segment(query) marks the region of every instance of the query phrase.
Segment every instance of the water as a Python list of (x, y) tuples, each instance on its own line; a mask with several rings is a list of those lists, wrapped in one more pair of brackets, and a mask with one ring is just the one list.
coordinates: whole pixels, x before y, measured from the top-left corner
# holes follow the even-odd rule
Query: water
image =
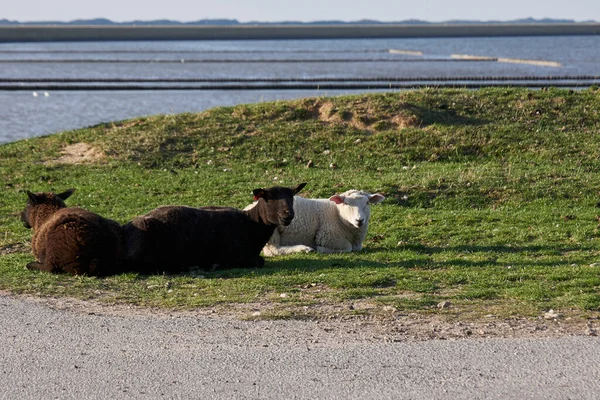
[[(0, 143), (59, 132), (101, 123), (148, 115), (199, 111), (218, 106), (265, 101), (372, 91), (366, 87), (372, 83), (393, 79), (435, 85), (444, 84), (444, 79), (461, 78), (460, 83), (477, 82), (480, 78), (492, 77), (505, 79), (592, 76), (600, 76), (600, 36), (566, 36), (562, 37), (525, 37), (385, 39), (259, 41), (112, 42), (60, 43), (0, 43)], [(452, 58), (453, 53), (495, 58), (476, 61)], [(362, 89), (345, 88), (345, 80), (367, 80)], [(498, 62), (496, 58), (547, 61), (553, 63), (513, 62)], [(239, 85), (266, 87), (270, 90), (247, 89)], [(338, 85), (336, 90), (322, 89), (333, 81)], [(586, 84), (597, 83), (594, 78)]]

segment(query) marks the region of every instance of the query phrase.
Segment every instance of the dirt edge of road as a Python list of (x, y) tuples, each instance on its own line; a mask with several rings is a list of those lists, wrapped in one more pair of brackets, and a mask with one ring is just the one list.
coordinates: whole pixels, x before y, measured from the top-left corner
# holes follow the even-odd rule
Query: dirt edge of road
[(0, 290), (0, 296), (44, 306), (57, 310), (75, 313), (120, 317), (191, 318), (208, 318), (250, 323), (264, 321), (275, 323), (280, 319), (286, 323), (315, 324), (327, 332), (334, 332), (339, 335), (348, 334), (355, 337), (359, 332), (362, 340), (403, 342), (410, 341), (500, 338), (545, 338), (569, 336), (597, 336), (600, 332), (600, 317), (596, 315), (589, 318), (573, 317), (550, 312), (535, 318), (518, 317), (510, 318), (500, 318), (490, 315), (474, 320), (462, 320), (454, 314), (429, 314), (403, 313), (393, 309), (362, 315), (349, 315), (338, 312), (341, 305), (323, 305), (311, 310), (312, 317), (302, 318), (286, 318), (273, 312), (273, 307), (267, 304), (258, 304), (226, 305), (189, 310), (181, 310), (150, 308), (124, 304), (108, 305), (95, 301), (88, 301), (71, 298), (37, 297), (14, 294)]

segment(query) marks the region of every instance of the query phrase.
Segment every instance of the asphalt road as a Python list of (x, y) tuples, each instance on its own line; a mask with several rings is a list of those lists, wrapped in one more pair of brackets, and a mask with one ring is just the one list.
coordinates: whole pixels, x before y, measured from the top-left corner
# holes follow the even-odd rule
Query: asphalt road
[(497, 338), (419, 341), (390, 341), (371, 330), (352, 323), (324, 323), (293, 321), (244, 321), (216, 316), (173, 315), (145, 313), (125, 313), (109, 315), (92, 310), (57, 309), (37, 301), (0, 296), (0, 399), (119, 399), (142, 398), (253, 399), (524, 399), (598, 399), (600, 395), (600, 338), (582, 335), (553, 338)]

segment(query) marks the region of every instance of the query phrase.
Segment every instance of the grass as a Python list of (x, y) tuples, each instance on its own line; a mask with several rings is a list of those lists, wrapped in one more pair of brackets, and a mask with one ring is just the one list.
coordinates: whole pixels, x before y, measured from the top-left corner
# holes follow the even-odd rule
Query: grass
[[(115, 303), (182, 309), (202, 307), (270, 307), (273, 316), (283, 318), (319, 317), (327, 307), (346, 314), (370, 315), (391, 307), (399, 312), (438, 313), (475, 318), (492, 313), (501, 317), (539, 315), (550, 308), (582, 319), (600, 316), (600, 91), (596, 88), (578, 91), (554, 89), (538, 90), (496, 88), (476, 90), (425, 90), (290, 101), (218, 108), (201, 113), (149, 117), (105, 124), (0, 146), (0, 172), (4, 188), (0, 203), (0, 290), (42, 296), (66, 296)], [(245, 206), (251, 202), (252, 188), (295, 184), (306, 181), (305, 197), (325, 197), (354, 187), (386, 195), (386, 201), (372, 208), (372, 220), (363, 252), (333, 255), (308, 254), (268, 259), (265, 268), (215, 272), (197, 271), (174, 276), (125, 274), (106, 278), (76, 277), (27, 271), (23, 266), (32, 259), (29, 246), (31, 232), (23, 228), (18, 218), (26, 198), (24, 191), (60, 191), (70, 187), (78, 189), (67, 203), (86, 208), (123, 223), (162, 204)], [(66, 145), (85, 142), (104, 155), (99, 160), (80, 164), (57, 162)], [(438, 311), (437, 303), (448, 300), (453, 306)]]

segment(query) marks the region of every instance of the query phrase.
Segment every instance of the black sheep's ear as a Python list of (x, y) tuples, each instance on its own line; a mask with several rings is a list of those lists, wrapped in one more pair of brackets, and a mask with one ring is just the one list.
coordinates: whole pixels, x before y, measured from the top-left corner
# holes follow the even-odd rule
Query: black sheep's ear
[(27, 191), (27, 193), (28, 197), (32, 204), (37, 204), (37, 200), (38, 200), (36, 195), (30, 191)]
[(254, 200), (257, 201), (265, 196), (265, 190), (263, 189), (255, 189), (253, 190)]
[(68, 198), (74, 193), (75, 189), (73, 188), (71, 188), (59, 194), (57, 194), (57, 197), (62, 198), (60, 199), (65, 200)]
[(306, 185), (306, 183), (302, 183), (300, 184), (293, 189), (293, 193), (296, 194), (302, 190)]

